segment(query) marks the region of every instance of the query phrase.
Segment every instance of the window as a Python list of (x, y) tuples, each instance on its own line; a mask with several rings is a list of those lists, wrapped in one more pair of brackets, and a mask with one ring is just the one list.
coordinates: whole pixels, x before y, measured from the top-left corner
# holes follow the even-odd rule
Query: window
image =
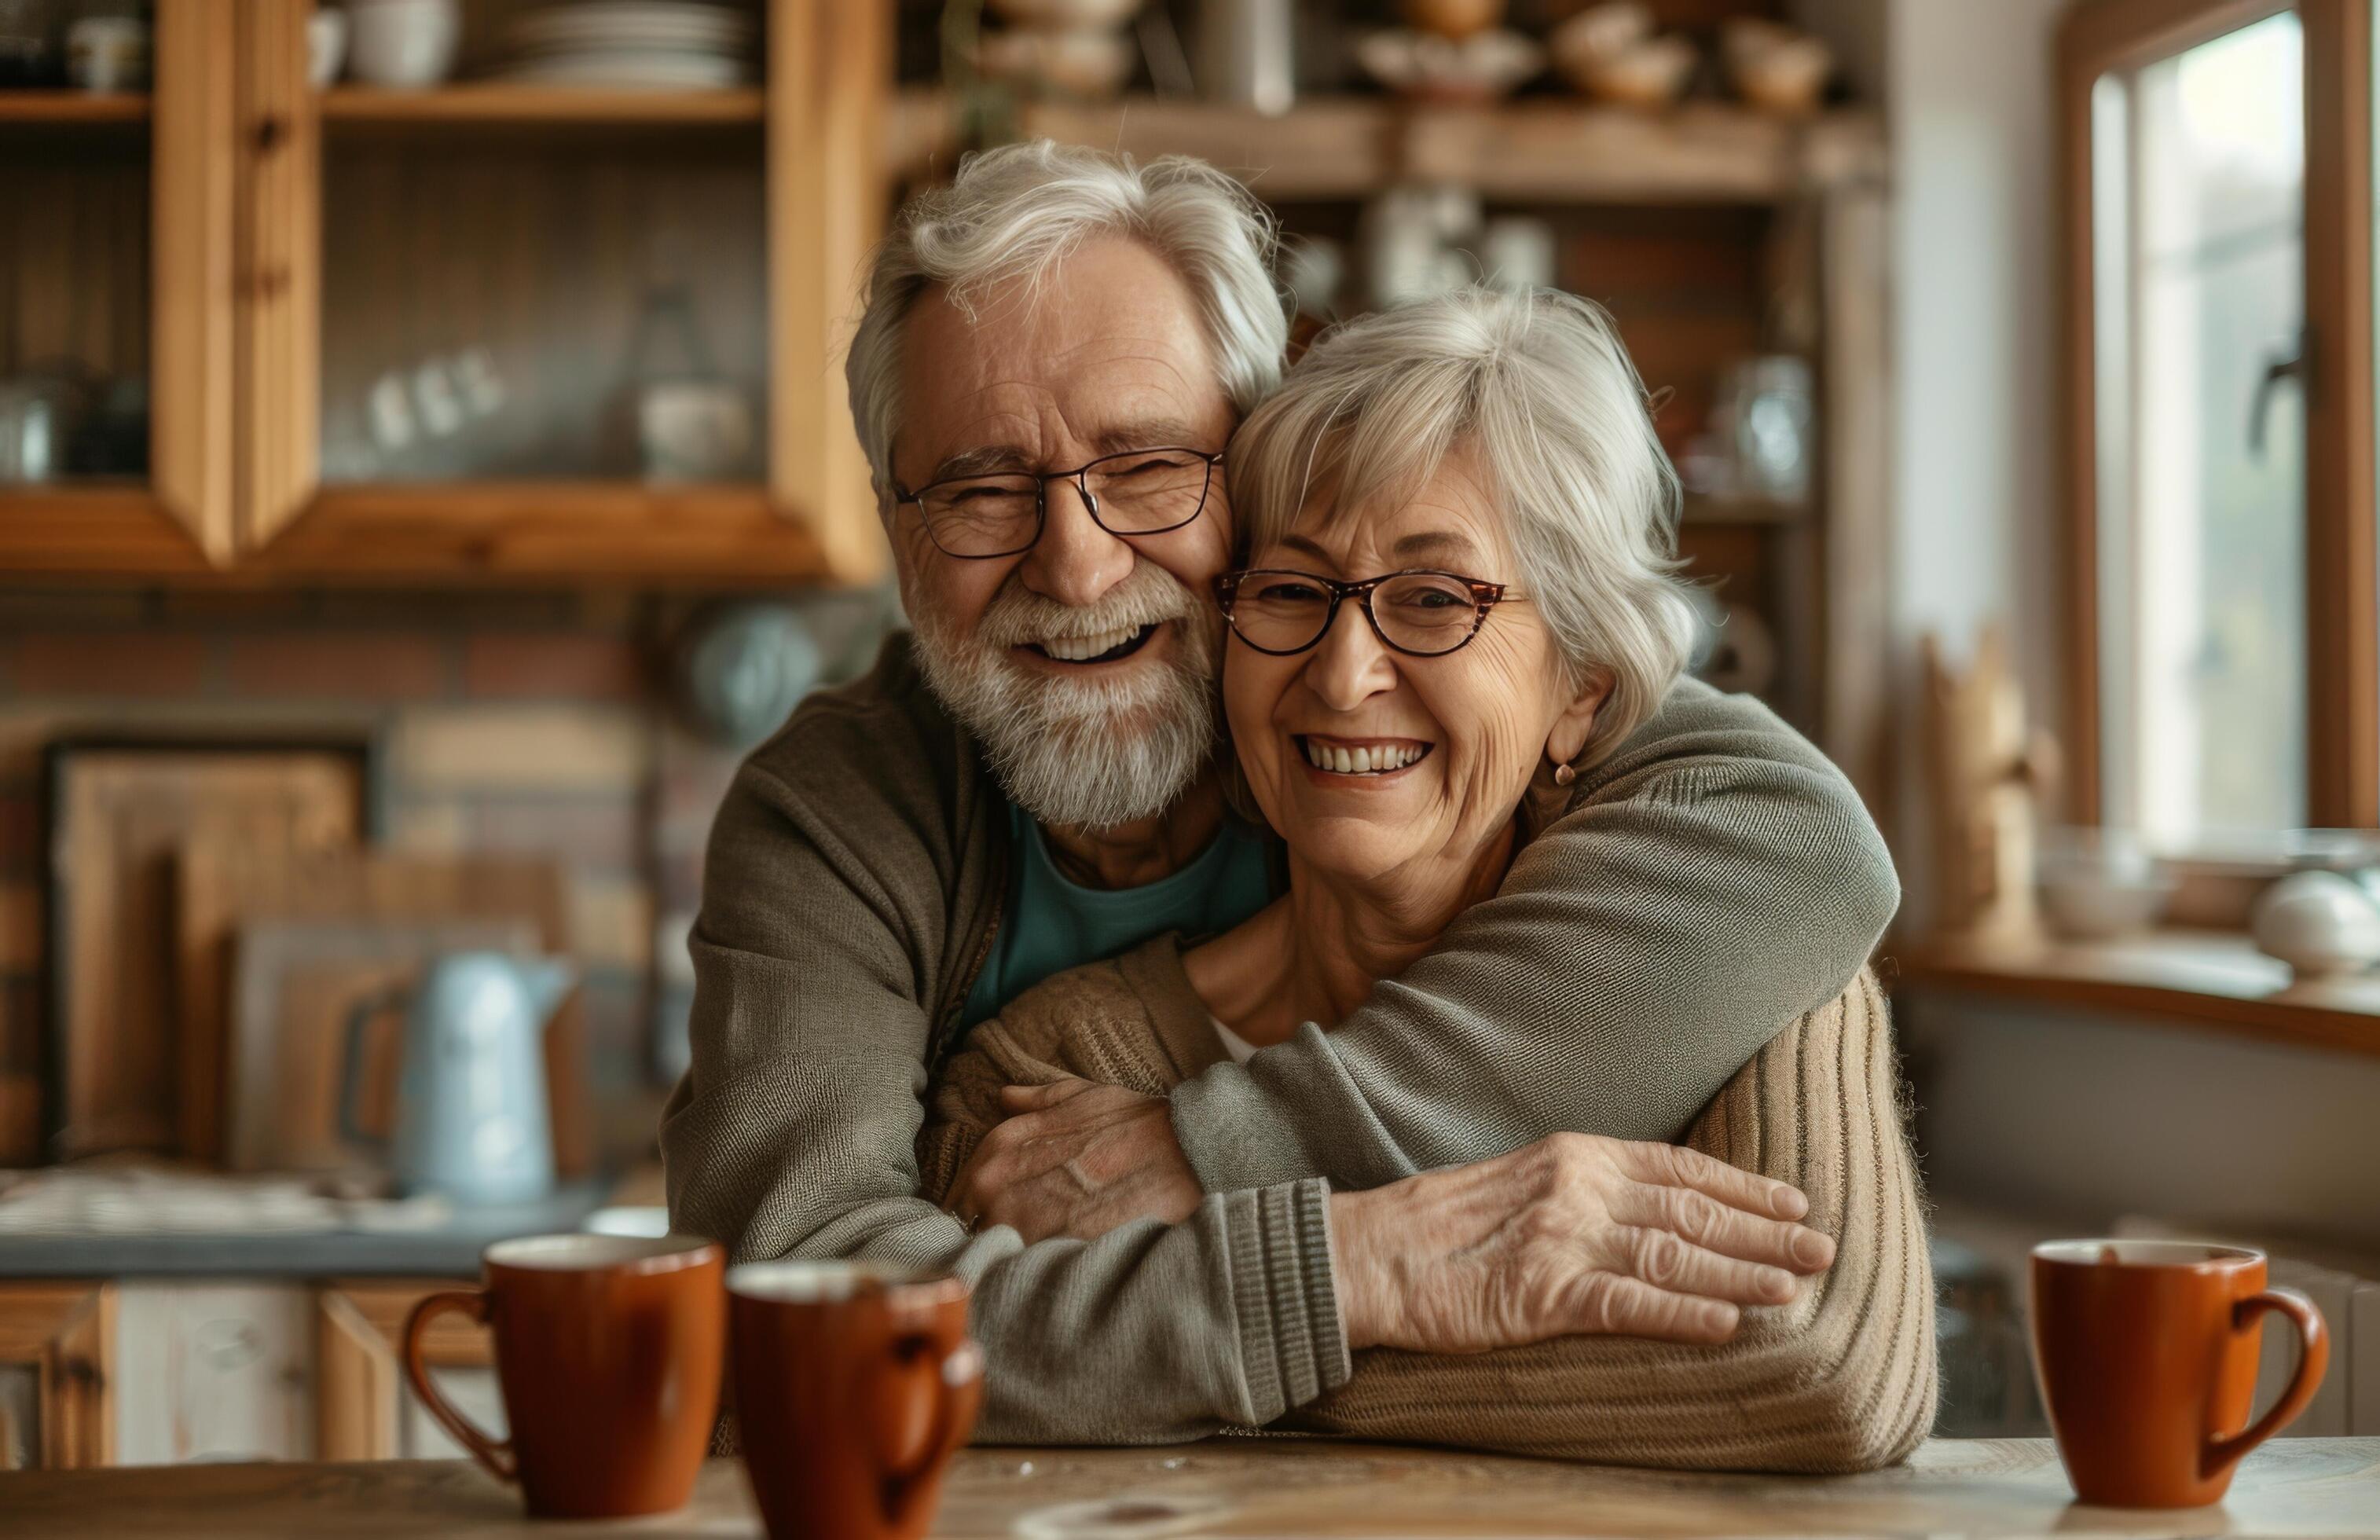
[(2068, 246), (2075, 624), (2070, 742), (2078, 819), (2138, 830), (2158, 849), (2176, 855), (2233, 850), (2306, 825), (2373, 825), (2380, 809), (2380, 620), (2374, 613), (2371, 228), (2372, 1), (2085, 0), (2068, 21), (2060, 61), (2069, 140)]

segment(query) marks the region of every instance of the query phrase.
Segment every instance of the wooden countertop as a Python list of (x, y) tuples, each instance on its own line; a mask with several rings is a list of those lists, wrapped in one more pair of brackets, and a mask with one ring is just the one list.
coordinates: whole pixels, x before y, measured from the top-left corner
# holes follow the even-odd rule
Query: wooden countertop
[[(1127, 1540), (1161, 1535), (1663, 1535), (1828, 1534), (2380, 1534), (2380, 1438), (2278, 1439), (2250, 1455), (2224, 1506), (2175, 1513), (2078, 1507), (2047, 1440), (1931, 1441), (1904, 1468), (1840, 1479), (1682, 1474), (1307, 1440), (1225, 1439), (1158, 1449), (972, 1449), (962, 1452), (947, 1482), (934, 1535), (953, 1540), (1027, 1535)], [(513, 1494), (466, 1463), (428, 1461), (334, 1465), (219, 1465), (0, 1475), (0, 1533), (9, 1536), (439, 1535), (459, 1540), (532, 1534)], [(741, 1473), (732, 1461), (711, 1461), (686, 1511), (616, 1527), (636, 1535), (747, 1535), (759, 1533)], [(610, 1534), (613, 1526), (570, 1527), (569, 1534)]]

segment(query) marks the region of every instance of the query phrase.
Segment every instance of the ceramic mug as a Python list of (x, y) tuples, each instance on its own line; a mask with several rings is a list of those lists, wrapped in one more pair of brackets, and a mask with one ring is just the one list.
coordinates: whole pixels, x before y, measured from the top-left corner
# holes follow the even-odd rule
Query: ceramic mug
[(460, 13), (455, 0), (351, 0), (348, 9), (348, 64), (356, 78), (369, 84), (395, 89), (417, 89), (437, 85), (447, 78), (453, 67), (460, 33)]
[[(2034, 1249), (2031, 1261), (2032, 1326), (2036, 1372), (2062, 1462), (2083, 1502), (2127, 1508), (2193, 1508), (2222, 1500), (2240, 1458), (2301, 1414), (2321, 1384), (2330, 1348), (2324, 1320), (2310, 1300), (2295, 1290), (2267, 1287), (2265, 1255), (2251, 1249), (2172, 1242), (2095, 1240), (2049, 1243)], [(2277, 1311), (2294, 1322), (2304, 1349), (2296, 1375), (2273, 1408), (2248, 1426), (2257, 1372), (2262, 1316)]]
[[(407, 1375), (427, 1409), (492, 1474), (522, 1486), (529, 1514), (542, 1518), (614, 1518), (670, 1511), (688, 1501), (717, 1415), (724, 1345), (723, 1257), (719, 1246), (692, 1238), (557, 1234), (501, 1242), (483, 1252), (484, 1286), (431, 1294), (418, 1304), (406, 1323), (403, 1342)], [(491, 1326), (510, 1437), (499, 1442), (470, 1423), (435, 1388), (422, 1361), (423, 1332), (436, 1316), (451, 1309)]]
[(741, 1265), (727, 1276), (735, 1359), (735, 1394), (743, 1458), (771, 1540), (912, 1540), (924, 1534), (935, 1512), (943, 1467), (972, 1429), (982, 1397), (983, 1356), (965, 1330), (969, 1287), (959, 1278), (866, 1263), (775, 1262)]

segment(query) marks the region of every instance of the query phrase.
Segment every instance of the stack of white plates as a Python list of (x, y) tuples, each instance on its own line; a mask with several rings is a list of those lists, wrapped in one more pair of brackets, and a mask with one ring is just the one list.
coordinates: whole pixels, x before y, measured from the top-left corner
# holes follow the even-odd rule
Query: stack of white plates
[(506, 38), (516, 61), (499, 79), (562, 86), (692, 89), (733, 87), (749, 80), (754, 28), (750, 15), (722, 6), (681, 0), (578, 0), (533, 11), (511, 23)]

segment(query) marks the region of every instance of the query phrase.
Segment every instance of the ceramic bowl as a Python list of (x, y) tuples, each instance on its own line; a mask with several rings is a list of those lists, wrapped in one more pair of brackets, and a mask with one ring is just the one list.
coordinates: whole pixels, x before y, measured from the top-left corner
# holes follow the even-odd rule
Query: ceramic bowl
[(1653, 36), (1655, 21), (1650, 8), (1635, 0), (1615, 0), (1587, 8), (1554, 29), (1547, 40), (1558, 68), (1578, 84), (1577, 72), (1614, 57)]
[(2043, 836), (2036, 860), (2036, 881), (2042, 914), (2054, 934), (2069, 940), (2104, 940), (2145, 930), (2156, 921), (2176, 885), (2172, 876), (2126, 831), (2051, 830)]
[(1746, 103), (1765, 112), (1785, 115), (1798, 115), (1816, 110), (1834, 70), (1833, 52), (1818, 39), (1803, 37), (1779, 43), (1736, 63), (1731, 70), (1737, 91)]
[(1597, 101), (1644, 110), (1658, 110), (1673, 104), (1683, 93), (1700, 60), (1694, 44), (1681, 36), (1670, 35), (1635, 42), (1611, 57), (1593, 62), (1573, 77), (1574, 81)]
[(1719, 50), (1722, 60), (1731, 72), (1743, 63), (1778, 46), (1796, 41), (1808, 35), (1797, 28), (1784, 23), (1759, 18), (1741, 17), (1728, 20), (1722, 27), (1719, 37)]
[(1123, 29), (1143, 9), (1147, 0), (990, 0), (989, 9), (1002, 20), (1014, 26), (1055, 30), (1111, 30)]
[(2316, 977), (2358, 971), (2380, 960), (2380, 909), (2361, 885), (2339, 873), (2306, 870), (2278, 879), (2257, 901), (2252, 913), (2252, 932), (2260, 950), (2289, 964), (2299, 977)]
[(367, 83), (388, 88), (417, 89), (438, 85), (451, 75), (459, 41), (460, 14), (455, 0), (352, 0), (349, 8), (349, 59), (354, 76)]
[(345, 63), (348, 42), (348, 17), (346, 11), (323, 6), (313, 12), (308, 20), (309, 83), (317, 90), (329, 86), (338, 79)]
[(1504, 18), (1507, 0), (1406, 0), (1402, 8), (1406, 21), (1415, 29), (1458, 42), (1498, 27)]
[(1069, 95), (1096, 99), (1116, 96), (1130, 82), (1138, 62), (1137, 42), (1129, 33), (1090, 30), (1047, 30), (1037, 28), (1014, 28), (981, 37), (978, 54), (979, 67), (990, 77), (1013, 82), (1043, 86)]
[(1544, 69), (1545, 53), (1540, 45), (1520, 33), (1503, 30), (1478, 33), (1458, 43), (1433, 33), (1394, 30), (1370, 33), (1357, 43), (1357, 62), (1376, 81), (1394, 91), (1422, 99), (1475, 103), (1500, 99)]

